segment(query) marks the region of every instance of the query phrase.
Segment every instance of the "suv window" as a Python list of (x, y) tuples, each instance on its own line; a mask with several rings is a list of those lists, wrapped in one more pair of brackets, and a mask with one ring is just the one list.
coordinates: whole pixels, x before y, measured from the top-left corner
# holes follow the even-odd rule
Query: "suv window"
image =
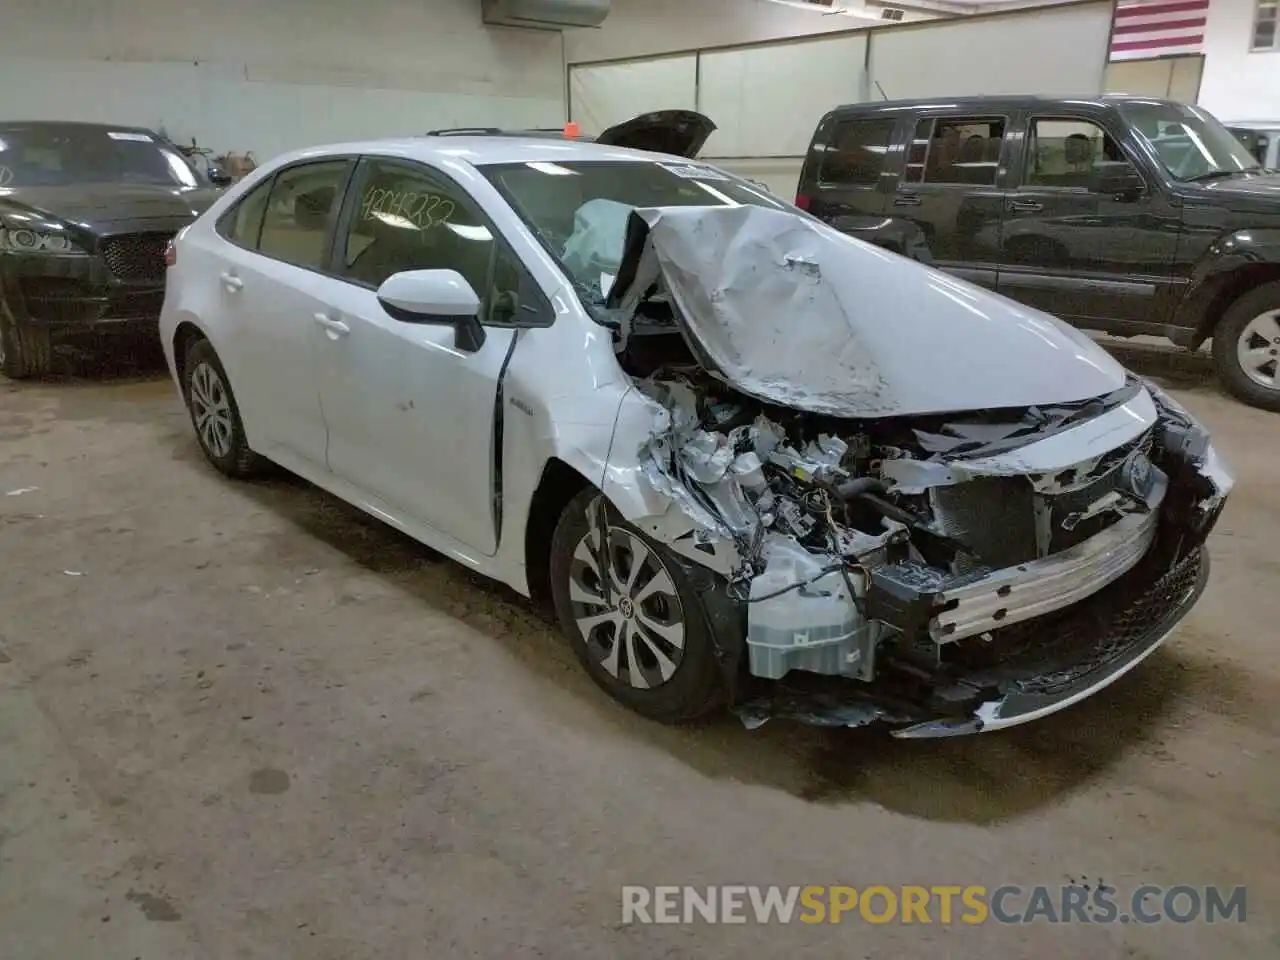
[(820, 182), (838, 184), (855, 184), (872, 185), (877, 183), (884, 167), (889, 145), (897, 121), (893, 117), (837, 121), (824, 152), (819, 174)]
[(903, 180), (908, 183), (935, 183), (981, 185), (995, 185), (1006, 124), (1005, 118), (927, 118), (919, 121), (910, 143)]
[(323, 268), (337, 202), (340, 197), (349, 167), (347, 160), (308, 163), (287, 168), (277, 174), (273, 183), (263, 220), (258, 249), (263, 254), (302, 267), (318, 270)]
[(487, 224), (460, 189), (422, 167), (393, 161), (367, 160), (358, 179), (348, 231), (342, 241), (338, 272), (343, 278), (375, 288), (395, 272), (418, 269), (454, 269), (468, 280), (484, 301), (494, 240)]
[(272, 184), (272, 178), (268, 177), (266, 181), (253, 189), (230, 210), (221, 217), (216, 226), (217, 232), (226, 239), (239, 246), (252, 250), (257, 249), (268, 199)]
[(1100, 175), (1110, 167), (1126, 165), (1126, 158), (1119, 146), (1105, 130), (1093, 122), (1081, 119), (1032, 118), (1028, 132), (1027, 167), (1023, 182), (1030, 186), (1095, 189)]

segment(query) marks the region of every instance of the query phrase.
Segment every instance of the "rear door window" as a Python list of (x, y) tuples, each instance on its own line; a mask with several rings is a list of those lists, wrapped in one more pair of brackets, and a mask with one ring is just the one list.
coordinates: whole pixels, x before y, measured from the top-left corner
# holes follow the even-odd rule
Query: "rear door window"
[(919, 184), (953, 184), (995, 186), (1007, 123), (1005, 118), (949, 118), (926, 118), (919, 120), (909, 144), (903, 182)]
[(347, 159), (332, 161), (312, 162), (287, 168), (279, 172), (274, 179), (263, 219), (258, 249), (264, 255), (308, 269), (322, 270), (325, 266), (338, 208), (341, 202), (350, 164)]
[(826, 185), (876, 185), (883, 171), (896, 123), (895, 117), (854, 119), (839, 121), (835, 124), (830, 138), (823, 151), (818, 181)]

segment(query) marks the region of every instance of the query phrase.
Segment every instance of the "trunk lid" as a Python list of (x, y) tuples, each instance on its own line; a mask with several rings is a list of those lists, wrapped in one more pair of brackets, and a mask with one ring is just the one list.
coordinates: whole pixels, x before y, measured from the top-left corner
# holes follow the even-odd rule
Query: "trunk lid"
[(596, 138), (597, 143), (692, 158), (696, 157), (717, 126), (706, 116), (691, 110), (664, 110), (643, 114), (607, 129)]

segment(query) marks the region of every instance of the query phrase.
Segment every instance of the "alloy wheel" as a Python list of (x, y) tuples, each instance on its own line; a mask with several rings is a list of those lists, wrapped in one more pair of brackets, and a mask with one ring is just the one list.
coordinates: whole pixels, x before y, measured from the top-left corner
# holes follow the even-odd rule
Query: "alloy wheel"
[(613, 678), (635, 689), (653, 689), (671, 680), (683, 659), (685, 644), (684, 614), (673, 578), (658, 554), (631, 531), (613, 526), (606, 528), (602, 545), (600, 527), (593, 526), (577, 543), (569, 570), (569, 595), (573, 616), (591, 657)]
[(1237, 359), (1241, 368), (1248, 378), (1259, 385), (1272, 390), (1280, 389), (1280, 309), (1273, 309), (1258, 315), (1245, 326), (1237, 341)]
[(190, 401), (193, 421), (202, 443), (213, 456), (220, 459), (229, 455), (232, 449), (234, 424), (228, 392), (219, 374), (209, 363), (199, 362), (191, 373)]

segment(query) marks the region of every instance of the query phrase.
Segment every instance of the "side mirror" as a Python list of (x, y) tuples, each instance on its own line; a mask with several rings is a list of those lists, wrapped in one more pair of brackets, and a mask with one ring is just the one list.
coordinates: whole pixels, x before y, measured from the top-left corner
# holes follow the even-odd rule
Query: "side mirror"
[(211, 166), (207, 172), (208, 179), (212, 185), (219, 187), (225, 187), (230, 185), (234, 182), (234, 178), (224, 169), (218, 166)]
[(1117, 201), (1131, 202), (1141, 197), (1146, 187), (1145, 181), (1129, 164), (1119, 164), (1100, 172), (1097, 182), (1098, 192), (1110, 195)]
[(455, 270), (429, 269), (405, 271), (393, 274), (384, 281), (377, 291), (378, 301), (389, 316), (400, 322), (420, 324), (449, 324), (455, 328), (455, 346), (470, 353), (479, 350), (486, 338), (485, 330), (479, 319), (480, 299), (468, 281)]

